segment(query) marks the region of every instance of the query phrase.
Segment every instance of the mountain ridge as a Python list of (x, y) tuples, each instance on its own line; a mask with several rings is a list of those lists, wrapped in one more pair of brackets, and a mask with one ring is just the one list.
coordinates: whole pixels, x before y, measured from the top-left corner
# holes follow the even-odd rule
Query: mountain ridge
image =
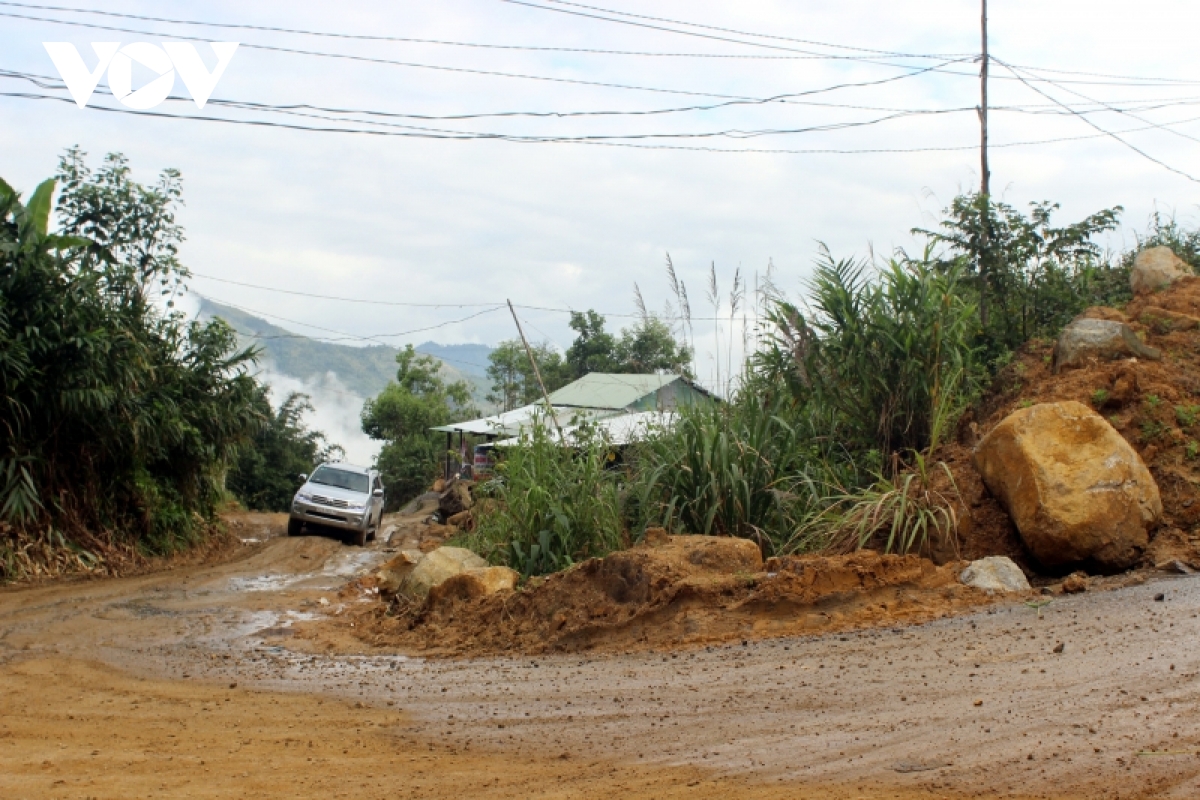
[[(349, 391), (364, 398), (374, 397), (395, 377), (397, 348), (381, 344), (354, 346), (322, 341), (298, 334), (243, 311), (200, 297), (199, 317), (203, 319), (219, 317), (233, 327), (243, 345), (254, 345), (262, 350), (261, 362), (283, 375), (302, 381), (318, 381), (332, 371)], [(469, 384), (477, 405), (486, 406), (485, 396), (491, 388), (486, 376), (487, 358), (493, 348), (482, 344), (444, 345), (428, 340), (413, 349), (441, 361), (443, 375), (448, 381), (463, 380)]]

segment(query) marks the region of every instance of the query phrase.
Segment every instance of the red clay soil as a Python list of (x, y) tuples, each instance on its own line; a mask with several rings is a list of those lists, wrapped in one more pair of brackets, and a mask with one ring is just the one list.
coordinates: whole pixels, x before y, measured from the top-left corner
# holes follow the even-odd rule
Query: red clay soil
[(758, 639), (927, 620), (990, 601), (986, 594), (958, 584), (959, 563), (941, 567), (916, 556), (881, 555), (868, 550), (845, 556), (770, 559), (764, 568), (756, 546), (746, 540), (698, 536), (671, 536), (668, 543), (655, 547), (641, 546), (587, 562), (514, 591), (474, 599), (435, 591), (422, 605), (375, 605), (353, 617), (355, 637), (371, 645), (436, 656), (466, 657), (507, 652), (528, 653), (664, 649), (738, 639)]
[(1151, 543), (1142, 564), (1151, 567), (1175, 560), (1200, 569), (1200, 442), (1200, 278), (1186, 278), (1162, 291), (1137, 297), (1124, 310), (1091, 308), (1084, 315), (1126, 321), (1145, 343), (1162, 351), (1161, 360), (1131, 359), (1095, 362), (1053, 374), (1053, 342), (1035, 339), (1022, 348), (998, 376), (982, 403), (960, 421), (958, 441), (941, 449), (935, 456), (949, 465), (969, 513), (960, 533), (961, 558), (971, 559), (994, 554), (1010, 556), (1029, 571), (1042, 571), (1026, 552), (1008, 515), (988, 492), (970, 462), (971, 447), (1011, 412), (1032, 404), (1074, 400), (1094, 408), (1106, 418), (1140, 455), (1158, 484), (1165, 513), (1151, 533)]

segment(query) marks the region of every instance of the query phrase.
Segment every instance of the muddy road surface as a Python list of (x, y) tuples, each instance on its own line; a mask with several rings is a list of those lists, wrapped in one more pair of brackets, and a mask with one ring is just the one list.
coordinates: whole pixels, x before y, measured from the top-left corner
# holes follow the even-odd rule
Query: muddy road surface
[(730, 643), (693, 650), (445, 661), (369, 649), (351, 637), (300, 638), (294, 631), (350, 612), (371, 596), (341, 589), (388, 556), (386, 538), (361, 550), (322, 537), (281, 537), (281, 518), (250, 514), (234, 529), (249, 542), (233, 561), (126, 579), (88, 581), (0, 591), (0, 796), (9, 798), (256, 797), (556, 797), (954, 798), (1197, 798), (1200, 787), (1200, 577), (1145, 576), (1122, 588), (1059, 597), (1039, 611), (1018, 601), (920, 625), (797, 638)]

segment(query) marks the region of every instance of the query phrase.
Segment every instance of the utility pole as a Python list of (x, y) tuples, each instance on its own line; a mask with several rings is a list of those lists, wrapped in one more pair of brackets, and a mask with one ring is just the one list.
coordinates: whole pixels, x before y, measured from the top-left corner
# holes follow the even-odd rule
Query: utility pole
[(525, 350), (542, 393), (545, 403), (559, 436), (561, 444), (565, 446), (567, 443), (553, 407), (550, 400), (539, 369), (523, 331), (520, 321), (510, 300), (506, 300), (511, 312)]
[(980, 324), (986, 329), (989, 317), (988, 309), (990, 224), (990, 171), (988, 159), (988, 74), (989, 69), (987, 0), (981, 0), (981, 50), (980, 69), (981, 101), (977, 109), (980, 122), (981, 146), (980, 154), (981, 162), (980, 209), (981, 219), (981, 245), (979, 265), (980, 287)]

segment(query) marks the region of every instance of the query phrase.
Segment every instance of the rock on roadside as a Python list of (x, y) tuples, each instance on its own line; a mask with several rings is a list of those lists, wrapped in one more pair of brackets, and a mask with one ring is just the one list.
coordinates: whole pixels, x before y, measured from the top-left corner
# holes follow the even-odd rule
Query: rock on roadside
[(965, 585), (991, 592), (1019, 592), (1030, 591), (1031, 587), (1024, 573), (1011, 559), (1001, 556), (993, 556), (971, 562), (960, 574), (960, 579)]
[(1067, 401), (1037, 405), (1016, 411), (1003, 420), (978, 443), (971, 460), (987, 486), (1007, 510), (1029, 551), (1046, 567), (1090, 561), (1102, 571), (1115, 571), (1134, 565), (1148, 544), (1148, 528), (1163, 512), (1158, 486), (1136, 452), (1105, 419), (1079, 402)]
[(468, 600), (491, 595), (498, 592), (515, 590), (520, 578), (519, 573), (507, 567), (498, 566), (471, 569), (449, 578), (429, 590), (428, 601), (430, 605), (456, 600)]
[(452, 547), (439, 547), (424, 556), (398, 587), (398, 592), (414, 599), (423, 599), (433, 587), (437, 586), (454, 576), (470, 570), (488, 568), (487, 563), (478, 555), (467, 549)]
[(396, 594), (405, 580), (414, 570), (418, 564), (424, 558), (424, 554), (418, 551), (405, 550), (383, 564), (376, 573), (377, 586), (382, 594)]
[(1169, 247), (1159, 246), (1146, 249), (1138, 253), (1130, 275), (1130, 285), (1134, 294), (1153, 291), (1169, 285), (1183, 277), (1193, 275), (1193, 269), (1178, 257)]
[(1055, 344), (1053, 362), (1055, 373), (1066, 367), (1082, 366), (1092, 359), (1109, 360), (1120, 358), (1137, 357), (1158, 361), (1161, 357), (1160, 351), (1141, 342), (1127, 324), (1113, 320), (1080, 317), (1074, 320), (1064, 328)]

